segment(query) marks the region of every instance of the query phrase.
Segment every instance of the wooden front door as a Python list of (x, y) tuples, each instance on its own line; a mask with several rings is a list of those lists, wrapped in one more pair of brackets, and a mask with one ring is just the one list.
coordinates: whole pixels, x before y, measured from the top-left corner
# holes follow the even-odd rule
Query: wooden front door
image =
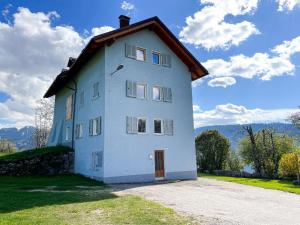
[(162, 150), (156, 150), (155, 153), (155, 176), (156, 178), (160, 178), (165, 176), (164, 159), (164, 151)]

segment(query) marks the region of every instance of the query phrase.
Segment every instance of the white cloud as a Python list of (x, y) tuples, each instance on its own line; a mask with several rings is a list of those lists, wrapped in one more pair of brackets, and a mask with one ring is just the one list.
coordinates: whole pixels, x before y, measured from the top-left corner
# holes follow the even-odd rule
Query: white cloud
[[(220, 86), (227, 87), (227, 86), (235, 84), (235, 78), (238, 77), (249, 79), (255, 78), (255, 77), (261, 80), (270, 80), (274, 77), (282, 76), (287, 75), (293, 75), (295, 70), (295, 65), (292, 63), (290, 58), (295, 54), (300, 52), (300, 36), (288, 41), (284, 41), (283, 43), (278, 45), (271, 49), (270, 53), (256, 53), (251, 56), (246, 56), (242, 54), (230, 57), (228, 61), (221, 59), (213, 59), (205, 61), (203, 64), (208, 70), (210, 74), (209, 78), (213, 79), (208, 81), (208, 85), (213, 87)], [(201, 83), (194, 83), (193, 86), (195, 87)]]
[(232, 85), (236, 83), (236, 82), (235, 78), (231, 77), (218, 77), (213, 79), (208, 82), (208, 85), (212, 87), (221, 87), (225, 88)]
[(275, 0), (277, 1), (279, 5), (278, 7), (278, 11), (282, 11), (286, 10), (291, 11), (296, 7), (298, 6), (299, 8), (300, 4), (300, 0)]
[(115, 29), (116, 28), (114, 28), (110, 26), (103, 26), (101, 27), (97, 27), (93, 28), (91, 34), (92, 32), (92, 36), (100, 35), (101, 34), (106, 33)]
[[(288, 116), (297, 111), (297, 109), (262, 109), (258, 108), (252, 109), (247, 109), (246, 107), (229, 103), (221, 105), (217, 105), (214, 109), (203, 111), (194, 111), (194, 124), (195, 128), (203, 126), (218, 125), (236, 124), (257, 123), (284, 122), (288, 117)], [(193, 107), (198, 107), (194, 105)]]
[(291, 56), (296, 53), (300, 52), (300, 36), (297, 37), (291, 40), (284, 41), (282, 44), (275, 46), (276, 47), (272, 49), (272, 53), (273, 52), (283, 57), (287, 57), (287, 58)]
[(123, 1), (121, 4), (121, 9), (123, 9), (125, 11), (130, 11), (135, 9), (135, 5), (126, 1)]
[[(56, 12), (43, 13), (43, 12), (32, 13), (28, 8), (20, 8), (13, 15), (11, 22), (0, 22), (0, 90), (8, 94), (11, 97), (5, 102), (0, 103), (0, 127), (9, 126), (15, 126), (20, 127), (26, 125), (32, 125), (34, 121), (34, 109), (36, 106), (36, 100), (40, 99), (53, 80), (56, 75), (60, 72), (61, 68), (66, 67), (67, 61), (70, 56), (76, 57), (84, 46), (86, 44), (87, 38), (75, 31), (73, 27), (61, 25), (52, 26), (52, 20), (60, 18)], [(100, 28), (93, 28), (91, 34), (93, 35), (108, 31), (111, 27), (104, 27)]]
[(230, 15), (235, 16), (243, 15), (252, 13), (257, 8), (258, 0), (228, 0), (224, 1), (216, 0), (199, 0), (205, 6), (193, 15), (186, 18), (186, 26), (180, 31), (179, 35), (182, 42), (195, 45), (196, 47), (201, 46), (207, 49), (224, 48), (228, 48), (233, 45), (238, 46), (242, 42), (252, 35), (260, 33), (253, 23), (248, 21), (244, 21), (237, 23), (229, 23), (225, 22), (225, 18)]

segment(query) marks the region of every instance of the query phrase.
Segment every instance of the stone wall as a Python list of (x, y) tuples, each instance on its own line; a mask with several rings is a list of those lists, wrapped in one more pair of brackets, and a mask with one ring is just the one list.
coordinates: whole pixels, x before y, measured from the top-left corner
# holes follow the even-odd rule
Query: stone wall
[(0, 175), (16, 176), (33, 175), (47, 175), (68, 174), (74, 172), (74, 151), (68, 152), (61, 152), (45, 154), (40, 156), (36, 156), (31, 158), (17, 160), (11, 161), (0, 161)]

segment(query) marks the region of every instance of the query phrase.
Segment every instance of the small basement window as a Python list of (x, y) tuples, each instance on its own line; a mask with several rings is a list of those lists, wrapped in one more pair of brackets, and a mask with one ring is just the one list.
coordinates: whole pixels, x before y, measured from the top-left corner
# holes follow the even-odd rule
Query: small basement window
[(152, 52), (152, 58), (153, 64), (155, 64), (159, 65), (160, 63), (160, 53), (156, 52)]
[(136, 51), (136, 60), (143, 61), (147, 60), (146, 59), (146, 50), (142, 48), (138, 48), (137, 46)]

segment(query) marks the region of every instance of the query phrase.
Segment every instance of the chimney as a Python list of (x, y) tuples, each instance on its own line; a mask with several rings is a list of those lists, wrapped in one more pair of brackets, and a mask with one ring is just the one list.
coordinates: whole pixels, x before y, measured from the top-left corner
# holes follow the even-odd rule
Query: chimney
[(125, 15), (121, 15), (119, 16), (119, 20), (120, 28), (122, 28), (128, 26), (129, 26), (130, 21), (130, 17), (124, 16)]

